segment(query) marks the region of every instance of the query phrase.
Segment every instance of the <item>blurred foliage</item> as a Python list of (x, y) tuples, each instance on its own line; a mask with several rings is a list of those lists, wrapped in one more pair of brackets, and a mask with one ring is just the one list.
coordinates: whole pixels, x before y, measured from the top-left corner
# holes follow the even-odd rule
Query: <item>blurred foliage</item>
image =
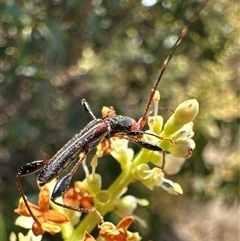
[[(91, 105), (93, 112), (100, 117), (102, 105), (114, 106), (118, 114), (126, 115), (138, 119), (143, 113), (150, 91), (173, 42), (201, 2), (197, 1), (172, 1), (166, 0), (158, 2), (147, 0), (138, 1), (132, 0), (111, 1), (45, 0), (24, 1), (4, 0), (2, 4), (1, 17), (0, 61), (1, 103), (1, 195), (2, 211), (8, 233), (17, 230), (12, 221), (16, 216), (12, 211), (17, 205), (19, 195), (14, 181), (17, 169), (26, 162), (51, 156), (69, 139), (83, 127), (90, 119), (81, 106), (81, 99), (86, 98)], [(237, 203), (239, 196), (239, 73), (239, 3), (234, 1), (210, 1), (192, 25), (187, 35), (182, 41), (169, 66), (159, 86), (162, 106), (172, 108), (184, 100), (195, 97), (200, 103), (200, 113), (194, 129), (196, 134), (196, 149), (192, 158), (187, 161), (181, 173), (176, 178), (186, 193), (181, 197), (173, 197), (158, 190), (150, 197), (152, 204), (149, 210), (140, 210), (151, 228), (142, 231), (142, 235), (146, 238), (166, 240), (162, 234), (165, 230), (159, 230), (153, 220), (159, 218), (159, 226), (176, 216), (182, 204), (194, 199), (203, 202), (212, 198), (221, 197), (229, 204)], [(116, 164), (111, 160), (99, 162), (99, 171), (104, 172), (110, 183), (118, 171)], [(23, 185), (29, 198), (36, 198), (37, 191), (35, 176), (23, 179)], [(142, 186), (134, 184), (139, 195), (146, 196), (150, 195)], [(161, 208), (157, 207), (158, 199), (161, 200)], [(168, 111), (163, 111), (163, 115), (169, 115)], [(180, 204), (176, 205), (178, 199)]]

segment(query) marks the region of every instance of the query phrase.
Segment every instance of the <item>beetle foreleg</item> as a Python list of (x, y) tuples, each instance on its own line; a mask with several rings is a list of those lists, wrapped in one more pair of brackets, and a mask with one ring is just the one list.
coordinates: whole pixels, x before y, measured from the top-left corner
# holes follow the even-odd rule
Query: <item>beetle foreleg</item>
[(140, 140), (137, 138), (128, 136), (124, 136), (124, 139), (126, 139), (133, 143), (134, 143), (139, 146), (146, 149), (154, 151), (158, 151), (162, 152), (163, 150), (162, 148), (156, 145), (149, 142), (144, 141)]
[(36, 218), (28, 204), (27, 199), (21, 185), (20, 178), (21, 177), (30, 175), (40, 170), (51, 161), (51, 159), (47, 159), (45, 160), (39, 160), (28, 163), (20, 168), (17, 173), (16, 177), (16, 181), (17, 187), (22, 197), (26, 207), (29, 212), (29, 213), (37, 224), (38, 225), (41, 227), (41, 225), (37, 218)]
[(47, 164), (48, 164), (51, 159), (47, 159), (45, 160), (40, 160), (34, 161), (30, 163), (28, 163), (25, 165), (19, 168), (19, 169), (16, 176), (20, 177), (25, 176), (31, 175), (32, 174), (40, 170)]
[(166, 154), (164, 150), (160, 147), (154, 144), (144, 141), (138, 139), (133, 137), (123, 137), (126, 139), (130, 141), (143, 148), (154, 151), (158, 151), (162, 152), (162, 167), (161, 167), (163, 170), (165, 163), (165, 154)]
[(135, 140), (135, 136), (142, 137), (144, 135), (148, 135), (158, 138), (160, 140), (168, 141), (172, 143), (173, 144), (175, 144), (175, 142), (169, 138), (164, 137), (156, 135), (157, 134), (142, 131), (140, 130), (136, 130), (134, 131), (130, 131), (125, 134), (126, 133), (120, 134), (122, 133), (114, 135), (117, 136), (123, 136), (123, 138), (127, 139), (126, 136), (133, 137)]

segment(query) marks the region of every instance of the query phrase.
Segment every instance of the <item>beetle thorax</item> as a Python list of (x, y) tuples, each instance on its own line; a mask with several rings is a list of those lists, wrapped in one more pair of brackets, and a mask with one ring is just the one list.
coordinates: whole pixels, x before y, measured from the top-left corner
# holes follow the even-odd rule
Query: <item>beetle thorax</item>
[(109, 120), (110, 130), (110, 136), (111, 136), (118, 133), (123, 133), (131, 131), (133, 123), (135, 123), (135, 120), (129, 117), (125, 116), (118, 115), (116, 116), (110, 116), (106, 118)]

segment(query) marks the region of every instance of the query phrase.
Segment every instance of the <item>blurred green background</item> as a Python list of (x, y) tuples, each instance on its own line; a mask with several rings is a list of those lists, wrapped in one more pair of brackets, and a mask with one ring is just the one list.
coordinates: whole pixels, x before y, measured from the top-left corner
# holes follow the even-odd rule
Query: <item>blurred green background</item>
[[(1, 57), (0, 61), (1, 103), (1, 161), (0, 165), (1, 181), (0, 185), (1, 197), (1, 240), (8, 240), (9, 232), (27, 231), (13, 225), (17, 215), (12, 212), (17, 207), (19, 196), (15, 182), (16, 170), (27, 162), (50, 157), (67, 141), (89, 122), (90, 118), (84, 111), (81, 105), (81, 99), (86, 97), (96, 116), (101, 117), (101, 106), (114, 106), (118, 113), (138, 119), (142, 115), (151, 90), (170, 47), (184, 26), (202, 1), (181, 1), (127, 0), (113, 1), (89, 0), (48, 1), (44, 0), (24, 1), (4, 0), (1, 4)], [(221, 1), (210, 1), (192, 25), (187, 35), (181, 43), (170, 64), (158, 88), (161, 94), (161, 106), (173, 109), (184, 100), (195, 97), (200, 103), (200, 112), (194, 126), (196, 147), (193, 157), (186, 162), (180, 173), (169, 178), (183, 186), (184, 194), (180, 196), (172, 196), (157, 188), (152, 192), (137, 182), (131, 185), (128, 193), (141, 198), (148, 198), (151, 203), (149, 207), (140, 207), (135, 213), (147, 221), (149, 227), (145, 229), (136, 224), (131, 230), (140, 232), (144, 240), (171, 240), (182, 241), (195, 240), (228, 241), (237, 240), (239, 232), (239, 222), (237, 214), (239, 206), (239, 56), (239, 1)], [(116, 161), (110, 157), (105, 157), (99, 162), (98, 171), (105, 176), (104, 187), (108, 187), (119, 173), (119, 167)], [(30, 201), (36, 201), (38, 191), (35, 180), (36, 175), (21, 179), (24, 189)], [(45, 235), (44, 240), (60, 240), (60, 236)], [(82, 169), (74, 177), (79, 180), (84, 178)], [(162, 115), (166, 118), (171, 114), (167, 111), (162, 111)], [(107, 219), (115, 218), (109, 215)]]

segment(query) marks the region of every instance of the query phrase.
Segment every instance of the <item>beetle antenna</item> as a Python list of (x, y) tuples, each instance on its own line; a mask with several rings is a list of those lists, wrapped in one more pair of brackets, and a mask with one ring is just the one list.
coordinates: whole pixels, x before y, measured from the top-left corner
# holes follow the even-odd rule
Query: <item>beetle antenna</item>
[(192, 16), (188, 22), (185, 26), (181, 31), (178, 38), (173, 46), (171, 51), (170, 53), (165, 60), (162, 66), (160, 73), (156, 82), (152, 90), (144, 112), (143, 115), (138, 122), (141, 129), (142, 129), (146, 122), (146, 120), (147, 114), (152, 102), (154, 95), (159, 84), (166, 69), (167, 69), (168, 65), (178, 46), (187, 33), (190, 27), (194, 21), (198, 16), (202, 10), (209, 0), (205, 0), (204, 2)]

